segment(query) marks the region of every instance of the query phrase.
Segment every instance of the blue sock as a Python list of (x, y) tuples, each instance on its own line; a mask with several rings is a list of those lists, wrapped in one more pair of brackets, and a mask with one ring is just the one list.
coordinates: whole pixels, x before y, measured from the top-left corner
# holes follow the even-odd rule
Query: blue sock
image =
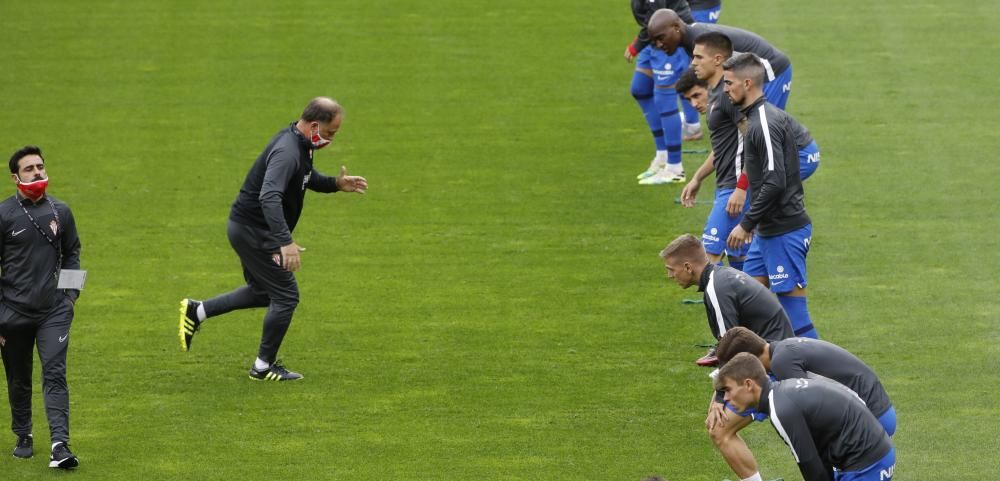
[(685, 119), (685, 123), (692, 124), (698, 124), (700, 121), (700, 117), (698, 111), (690, 103), (686, 98), (680, 97), (680, 102), (682, 106), (684, 113)]
[(681, 169), (682, 151), (681, 147), (682, 137), (681, 124), (678, 106), (678, 97), (675, 89), (665, 89), (659, 88), (655, 90), (655, 101), (660, 113), (660, 117), (668, 158), (667, 163), (677, 169)]
[(742, 271), (744, 263), (744, 260), (735, 260), (731, 258), (729, 260), (729, 266), (734, 269)]
[(652, 78), (640, 72), (634, 72), (631, 87), (631, 93), (637, 102), (644, 116), (652, 134), (658, 151), (666, 150), (666, 144), (663, 137), (663, 132), (659, 112), (656, 106), (653, 93), (654, 87), (654, 82)]
[(794, 296), (783, 295), (779, 295), (778, 298), (791, 321), (795, 336), (800, 337), (807, 337), (819, 339), (818, 333), (812, 323), (807, 306), (807, 298)]

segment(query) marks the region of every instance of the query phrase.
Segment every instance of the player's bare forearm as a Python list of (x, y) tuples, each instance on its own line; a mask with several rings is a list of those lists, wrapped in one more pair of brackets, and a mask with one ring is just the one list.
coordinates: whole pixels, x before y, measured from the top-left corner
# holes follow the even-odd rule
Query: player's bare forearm
[(709, 153), (706, 159), (703, 163), (698, 169), (695, 173), (693, 177), (695, 179), (700, 183), (702, 181), (714, 171), (714, 164), (715, 156), (714, 151)]

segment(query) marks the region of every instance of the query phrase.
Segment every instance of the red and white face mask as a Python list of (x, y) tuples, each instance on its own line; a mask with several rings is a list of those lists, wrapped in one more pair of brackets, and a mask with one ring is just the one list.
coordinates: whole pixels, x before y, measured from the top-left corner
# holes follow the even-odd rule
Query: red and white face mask
[(324, 138), (320, 135), (317, 126), (317, 130), (312, 134), (311, 139), (312, 145), (314, 150), (318, 150), (328, 146), (332, 141)]
[(18, 181), (17, 186), (18, 190), (26, 197), (34, 200), (39, 198), (44, 195), (49, 182), (47, 178), (25, 183), (17, 176)]

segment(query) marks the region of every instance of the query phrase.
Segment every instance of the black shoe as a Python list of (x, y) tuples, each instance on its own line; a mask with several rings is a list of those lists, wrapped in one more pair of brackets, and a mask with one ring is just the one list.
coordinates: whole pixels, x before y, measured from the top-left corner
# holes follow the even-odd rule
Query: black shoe
[(63, 442), (58, 442), (53, 448), (50, 457), (49, 467), (54, 468), (67, 469), (76, 468), (79, 464), (78, 458), (70, 451), (67, 444)]
[(27, 459), (33, 457), (33, 438), (31, 434), (19, 436), (15, 447), (13, 451), (13, 456), (19, 458)]
[(191, 343), (194, 335), (200, 328), (202, 321), (198, 321), (197, 310), (201, 302), (188, 299), (183, 299), (180, 303), (179, 335), (181, 346), (181, 350), (186, 352), (190, 349)]
[(254, 366), (250, 369), (249, 374), (250, 378), (257, 380), (284, 381), (298, 380), (304, 378), (301, 374), (289, 371), (280, 364), (275, 361), (269, 368), (262, 370), (257, 370)]

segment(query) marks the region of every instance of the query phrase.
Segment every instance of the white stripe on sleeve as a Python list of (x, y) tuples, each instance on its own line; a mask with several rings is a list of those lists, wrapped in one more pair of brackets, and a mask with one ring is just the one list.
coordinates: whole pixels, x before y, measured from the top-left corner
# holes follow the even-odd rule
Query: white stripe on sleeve
[(770, 62), (766, 59), (758, 56), (758, 58), (764, 66), (766, 73), (768, 82), (775, 80), (776, 76), (772, 66)]
[(716, 315), (716, 320), (720, 337), (726, 333), (726, 328), (714, 285), (714, 269), (710, 274), (706, 290), (711, 304)]
[(774, 163), (773, 150), (771, 140), (769, 133), (769, 128), (765, 111), (765, 106), (763, 103), (758, 109), (760, 116), (760, 123), (762, 127), (766, 148), (768, 160), (768, 171), (774, 171)]
[(743, 170), (743, 161), (744, 139), (743, 135), (738, 130), (738, 143), (737, 150), (735, 156), (735, 169), (737, 178), (739, 178)]
[(768, 394), (768, 399), (770, 410), (770, 415), (769, 417), (773, 425), (786, 444), (788, 445), (795, 459), (796, 463), (799, 463), (799, 457), (790, 439), (780, 421), (778, 412), (774, 400), (774, 392), (772, 389)]

